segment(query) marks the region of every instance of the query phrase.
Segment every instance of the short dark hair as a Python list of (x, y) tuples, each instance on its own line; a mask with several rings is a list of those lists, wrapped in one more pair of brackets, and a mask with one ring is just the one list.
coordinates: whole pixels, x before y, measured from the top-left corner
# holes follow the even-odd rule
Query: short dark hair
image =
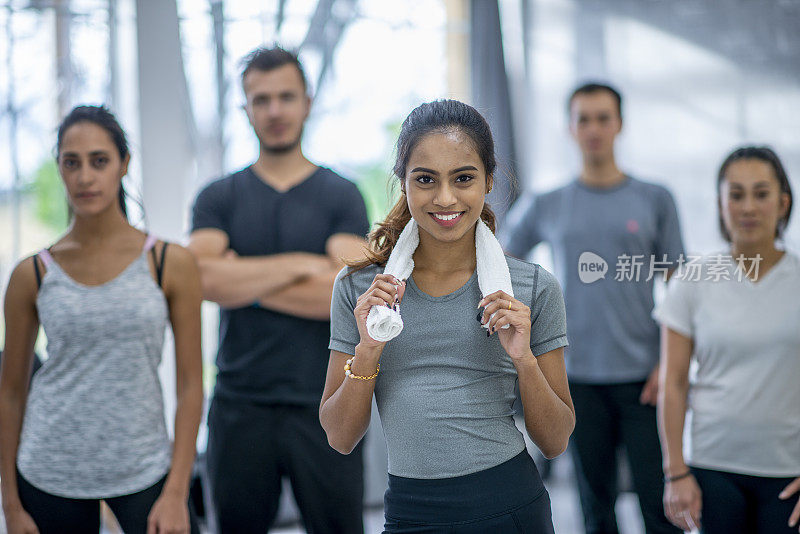
[(287, 50), (279, 46), (275, 46), (271, 48), (258, 47), (245, 56), (241, 61), (243, 68), (241, 75), (241, 80), (243, 85), (247, 74), (254, 70), (264, 71), (268, 71), (276, 69), (286, 65), (292, 65), (296, 67), (300, 75), (303, 85), (304, 91), (308, 93), (308, 82), (303, 68), (296, 53)]
[[(116, 147), (122, 160), (129, 154), (128, 142), (125, 132), (114, 115), (104, 106), (90, 106), (82, 105), (73, 108), (60, 124), (57, 131), (56, 158), (60, 156), (62, 143), (67, 130), (74, 125), (81, 123), (92, 123), (105, 130)], [(121, 184), (118, 194), (118, 203), (123, 214), (127, 219), (126, 194), (124, 188)]]
[(622, 97), (620, 92), (615, 88), (608, 84), (596, 82), (589, 82), (581, 85), (572, 92), (567, 102), (567, 111), (568, 115), (571, 115), (571, 106), (573, 101), (578, 95), (591, 94), (603, 91), (609, 92), (613, 96), (616, 101), (620, 120), (622, 117)]
[(733, 163), (741, 160), (752, 159), (762, 161), (770, 165), (779, 184), (781, 193), (787, 193), (789, 197), (789, 204), (786, 215), (779, 220), (776, 229), (775, 238), (782, 237), (790, 217), (793, 204), (793, 198), (791, 186), (785, 169), (776, 153), (768, 146), (744, 146), (736, 149), (728, 155), (721, 165), (717, 176), (718, 218), (719, 228), (724, 239), (729, 242), (731, 241), (730, 235), (725, 227), (721, 211), (721, 194), (720, 189), (728, 167)]

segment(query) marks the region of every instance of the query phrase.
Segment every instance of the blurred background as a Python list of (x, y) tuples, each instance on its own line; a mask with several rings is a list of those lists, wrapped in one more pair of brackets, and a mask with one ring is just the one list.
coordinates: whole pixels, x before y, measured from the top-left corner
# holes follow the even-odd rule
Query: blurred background
[[(15, 262), (52, 242), (67, 228), (67, 204), (53, 158), (56, 124), (75, 104), (107, 104), (131, 137), (132, 160), (126, 186), (135, 198), (129, 204), (135, 223), (164, 238), (185, 242), (189, 209), (200, 186), (255, 161), (259, 148), (242, 109), (239, 59), (256, 46), (276, 43), (298, 51), (311, 81), (314, 103), (303, 141), (306, 156), (353, 180), (363, 193), (373, 222), (381, 218), (391, 204), (390, 172), (394, 139), (406, 114), (421, 102), (444, 97), (463, 99), (481, 110), (493, 126), (502, 175), (490, 199), (500, 217), (521, 192), (548, 190), (574, 178), (580, 167), (579, 154), (568, 136), (565, 100), (574, 86), (586, 80), (608, 81), (622, 91), (624, 125), (617, 149), (617, 163), (632, 175), (667, 186), (676, 198), (688, 253), (709, 253), (723, 249), (716, 222), (715, 175), (722, 158), (737, 144), (770, 144), (783, 160), (795, 191), (800, 191), (800, 3), (796, 0), (408, 0), (401, 2), (363, 0), (0, 0), (0, 276), (4, 285)], [(580, 532), (580, 515), (569, 466), (563, 458), (554, 463), (549, 483), (558, 533)], [(386, 455), (378, 423), (369, 433), (367, 501), (373, 507), (367, 527), (380, 530)], [(204, 305), (204, 348), (208, 391), (213, 386), (217, 315), (215, 305)], [(643, 532), (633, 494), (622, 494), (623, 533)], [(800, 250), (800, 226), (796, 216), (787, 229), (785, 246)], [(286, 496), (281, 519), (290, 533), (295, 516), (290, 497)], [(167, 391), (173, 390), (171, 355), (165, 354), (163, 374)], [(536, 250), (534, 258), (549, 267), (547, 250)], [(37, 350), (46, 358), (42, 335)], [(205, 448), (202, 432), (197, 449)]]

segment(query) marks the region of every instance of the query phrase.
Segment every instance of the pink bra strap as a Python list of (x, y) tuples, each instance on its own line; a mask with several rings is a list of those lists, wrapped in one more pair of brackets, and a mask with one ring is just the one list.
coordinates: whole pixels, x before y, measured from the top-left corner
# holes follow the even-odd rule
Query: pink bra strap
[(158, 239), (157, 237), (151, 234), (148, 234), (146, 240), (144, 244), (143, 250), (144, 252), (148, 251), (153, 248), (153, 246), (157, 243)]
[(42, 260), (45, 266), (49, 268), (54, 261), (51, 255), (47, 249), (45, 248), (38, 252), (38, 255)]

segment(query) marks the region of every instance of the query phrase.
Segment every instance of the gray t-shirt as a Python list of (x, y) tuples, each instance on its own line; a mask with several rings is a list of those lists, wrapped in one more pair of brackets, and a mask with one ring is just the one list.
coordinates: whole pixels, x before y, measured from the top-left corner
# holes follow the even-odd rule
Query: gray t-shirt
[(756, 284), (744, 277), (734, 258), (724, 254), (708, 256), (701, 262), (686, 265), (671, 279), (664, 299), (653, 313), (658, 322), (693, 340), (693, 350), (687, 406), (684, 454), (688, 465), (751, 475), (777, 477), (795, 477), (800, 475), (800, 310), (800, 258), (788, 251)]
[[(401, 309), (405, 328), (399, 336), (387, 343), (380, 361), (381, 367), (375, 387), (375, 396), (387, 444), (390, 474), (409, 478), (428, 479), (455, 477), (491, 468), (512, 458), (524, 449), (526, 443), (513, 421), (517, 375), (514, 365), (495, 335), (488, 337), (476, 318), (481, 297), (477, 277), (475, 273), (464, 286), (445, 296), (433, 297), (422, 292), (409, 277)], [(535, 357), (567, 345), (565, 312), (562, 294), (555, 278), (541, 267), (507, 257), (515, 298), (530, 305), (532, 318), (531, 348)], [(381, 268), (372, 265), (347, 277), (344, 269), (338, 276), (333, 290), (330, 349), (353, 355), (360, 338), (353, 312), (358, 297), (366, 291)]]
[[(644, 381), (657, 364), (659, 352), (659, 329), (650, 315), (654, 305), (652, 267), (656, 273), (669, 267), (684, 253), (676, 208), (671, 195), (664, 187), (627, 177), (621, 184), (608, 189), (593, 188), (576, 181), (554, 191), (518, 202), (509, 215), (507, 227), (500, 238), (508, 254), (523, 258), (540, 242), (547, 242), (552, 248), (556, 275), (564, 290), (570, 343), (566, 356), (567, 371), (571, 380), (581, 383), (608, 384)], [(665, 254), (669, 263), (662, 263)]]

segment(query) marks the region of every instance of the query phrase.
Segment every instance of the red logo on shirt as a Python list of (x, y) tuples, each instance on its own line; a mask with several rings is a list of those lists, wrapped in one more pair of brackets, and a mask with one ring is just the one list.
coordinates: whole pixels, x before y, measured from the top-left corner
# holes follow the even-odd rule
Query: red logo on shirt
[(639, 222), (633, 219), (629, 219), (626, 224), (626, 227), (629, 233), (637, 233), (639, 230)]

